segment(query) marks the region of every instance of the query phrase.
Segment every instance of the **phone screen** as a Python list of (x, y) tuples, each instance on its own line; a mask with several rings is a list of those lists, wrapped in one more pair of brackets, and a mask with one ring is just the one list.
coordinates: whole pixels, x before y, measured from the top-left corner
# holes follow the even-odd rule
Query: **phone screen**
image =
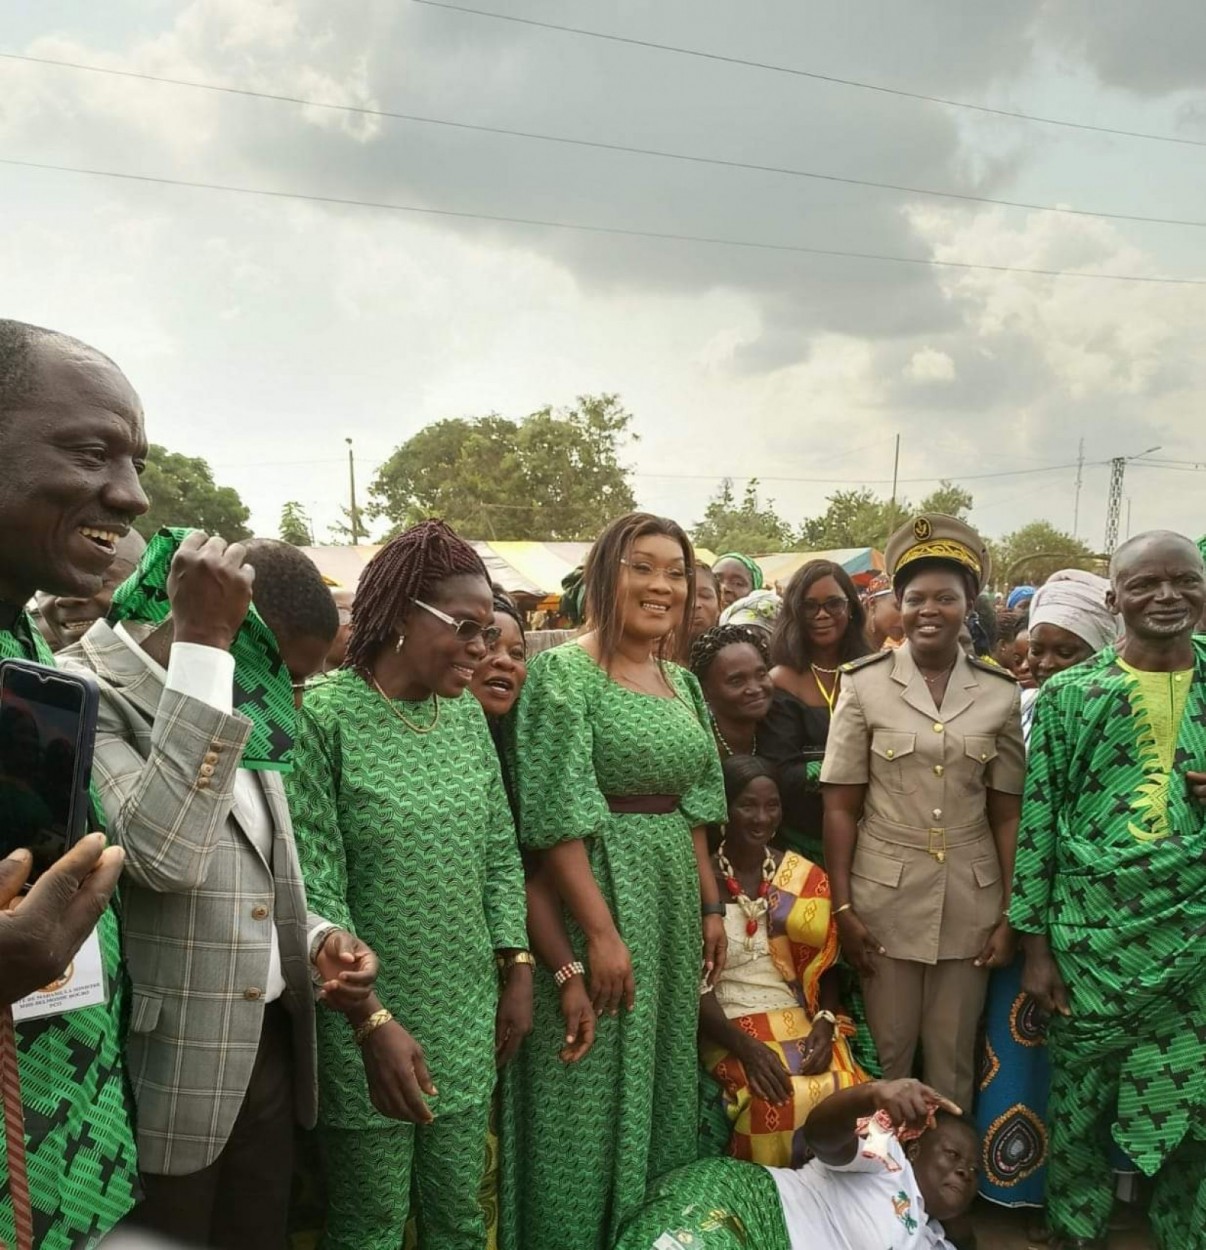
[[(31, 881), (61, 856), (69, 843), (84, 831), (71, 828), (81, 819), (76, 798), (87, 784), (80, 774), (80, 753), (85, 741), (87, 690), (82, 684), (52, 670), (7, 664), (0, 668), (0, 858), (19, 848), (30, 848), (34, 858)], [(90, 775), (91, 759), (85, 762)]]

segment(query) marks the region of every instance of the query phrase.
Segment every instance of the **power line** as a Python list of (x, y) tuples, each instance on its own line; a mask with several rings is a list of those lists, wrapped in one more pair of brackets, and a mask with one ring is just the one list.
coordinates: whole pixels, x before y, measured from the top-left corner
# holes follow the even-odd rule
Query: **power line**
[(1099, 272), (1073, 271), (968, 262), (934, 258), (912, 257), (839, 249), (628, 228), (411, 205), (172, 178), (0, 157), (2, 165), (168, 186), (371, 209), (462, 220), (476, 220), (610, 236), (627, 237), (860, 260), (938, 268), (1018, 274), (1047, 277), (1092, 279), (1161, 285), (1205, 286), (1206, 278), (1185, 278)]
[(1019, 120), (1124, 137), (1193, 146), (1206, 147), (1206, 140), (1109, 127), (999, 108), (781, 65), (658, 42), (474, 8), (441, 0), (410, 0), (416, 4), (558, 32), (594, 38), (616, 43), (803, 78), (905, 98)]
[[(744, 475), (731, 472), (720, 474), (652, 473), (638, 471), (631, 473), (633, 477), (674, 480), (704, 480), (717, 481), (724, 476), (740, 482), (756, 477), (759, 483), (768, 482), (839, 485), (889, 485), (894, 479), (860, 477), (843, 479), (830, 476), (817, 478), (758, 474)], [(958, 485), (964, 482), (1036, 474), (1076, 468), (1078, 461), (1035, 468), (1029, 468), (968, 475), (949, 471), (937, 476), (896, 479), (900, 485), (924, 484), (949, 480)], [(1109, 461), (1090, 462), (1097, 465), (1109, 463)]]
[(1141, 223), (1204, 228), (1206, 220), (1163, 217), (1035, 203), (854, 177), (787, 166), (772, 165), (525, 130), (319, 100), (195, 80), (170, 77), (70, 61), (0, 51), (0, 59), (106, 75), (121, 78), (356, 115), (583, 148), (716, 167), (882, 190), (891, 192), (1048, 213)]

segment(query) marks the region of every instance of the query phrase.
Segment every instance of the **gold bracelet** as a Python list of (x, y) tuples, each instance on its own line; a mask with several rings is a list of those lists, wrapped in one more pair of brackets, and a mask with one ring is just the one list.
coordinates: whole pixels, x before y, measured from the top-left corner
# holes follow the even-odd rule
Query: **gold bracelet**
[(385, 1008), (381, 1008), (356, 1027), (354, 1033), (354, 1041), (358, 1047), (363, 1047), (368, 1038), (379, 1029), (394, 1019), (392, 1012)]
[(524, 950), (518, 950), (500, 960), (500, 969), (505, 973), (509, 973), (516, 965), (526, 965), (535, 969), (537, 961), (530, 951)]
[(848, 910), (852, 909), (853, 905), (850, 901), (833, 910), (832, 914), (834, 918)]

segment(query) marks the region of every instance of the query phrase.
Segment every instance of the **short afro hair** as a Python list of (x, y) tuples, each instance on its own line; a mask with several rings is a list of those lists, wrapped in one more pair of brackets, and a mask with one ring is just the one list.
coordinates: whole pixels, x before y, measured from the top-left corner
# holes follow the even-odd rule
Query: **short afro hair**
[(265, 622), (278, 638), (315, 638), (332, 642), (339, 628), (339, 612), (329, 588), (314, 562), (298, 548), (286, 542), (254, 537), (246, 543), (246, 563), (254, 568), (253, 602)]
[[(70, 336), (57, 331), (13, 320), (0, 319), (0, 418), (6, 413), (28, 405), (37, 392), (36, 348), (44, 341), (80, 342)], [(101, 358), (108, 360), (102, 353), (86, 344), (80, 343), (81, 347)]]

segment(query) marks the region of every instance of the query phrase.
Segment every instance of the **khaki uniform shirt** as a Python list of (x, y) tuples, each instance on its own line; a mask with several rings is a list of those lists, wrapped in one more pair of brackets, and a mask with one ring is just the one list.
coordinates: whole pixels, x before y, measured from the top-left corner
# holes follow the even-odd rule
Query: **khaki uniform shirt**
[(1023, 791), (1025, 756), (1020, 719), (1020, 688), (1006, 671), (960, 654), (939, 710), (907, 646), (844, 667), (821, 775), (822, 783), (867, 786), (852, 869), (850, 902), (891, 958), (933, 963), (940, 959), (975, 958), (1002, 916), (1004, 899), (1001, 866), (986, 811), (988, 788), (1017, 795)]

